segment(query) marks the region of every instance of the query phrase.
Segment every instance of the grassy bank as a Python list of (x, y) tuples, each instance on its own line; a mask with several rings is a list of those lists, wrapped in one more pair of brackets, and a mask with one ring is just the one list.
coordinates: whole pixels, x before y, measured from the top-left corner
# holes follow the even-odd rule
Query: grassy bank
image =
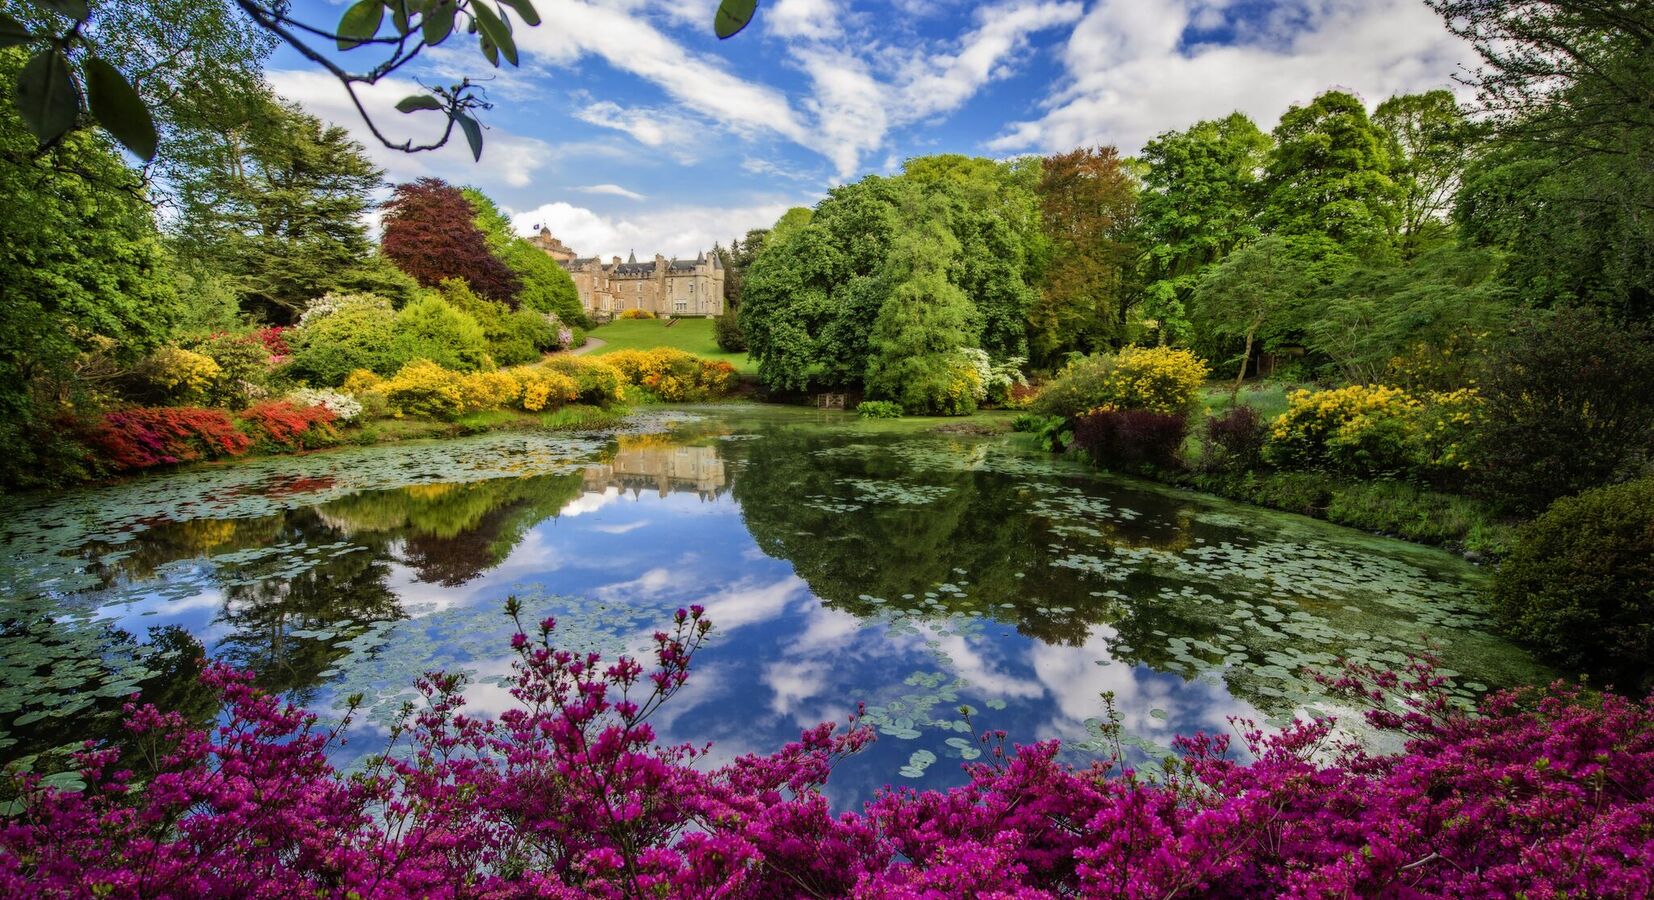
[(386, 418), (341, 429), (339, 445), (368, 446), (399, 441), (466, 436), (501, 431), (575, 431), (608, 428), (619, 424), (632, 410), (628, 407), (607, 408), (576, 404), (548, 412), (535, 413), (512, 410), (492, 410), (470, 414), (451, 421)]
[(668, 319), (643, 319), (617, 320), (588, 332), (589, 337), (604, 341), (605, 345), (592, 351), (589, 355), (596, 356), (624, 349), (644, 350), (660, 347), (670, 347), (711, 359), (728, 362), (744, 375), (756, 374), (758, 365), (745, 354), (724, 352), (716, 343), (713, 319), (685, 318), (668, 328)]

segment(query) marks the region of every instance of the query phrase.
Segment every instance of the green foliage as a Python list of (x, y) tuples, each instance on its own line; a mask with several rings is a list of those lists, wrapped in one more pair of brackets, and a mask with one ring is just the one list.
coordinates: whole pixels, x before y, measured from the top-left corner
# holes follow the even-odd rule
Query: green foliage
[(1391, 137), (1392, 177), (1400, 190), (1399, 223), (1402, 256), (1409, 258), (1448, 236), (1443, 219), (1449, 211), (1475, 132), (1452, 93), (1442, 88), (1419, 94), (1393, 96), (1377, 106), (1371, 121)]
[(1626, 691), (1642, 691), (1654, 680), (1654, 477), (1558, 499), (1545, 513), (1522, 530), (1514, 548), (1497, 571), (1493, 591), (1493, 606), (1509, 632), (1574, 672), (1584, 672)]
[(736, 309), (726, 308), (726, 310), (714, 319), (714, 334), (718, 347), (725, 352), (736, 353), (744, 353), (749, 349), (741, 327)]
[(1484, 492), (1517, 511), (1538, 511), (1556, 499), (1635, 474), (1654, 454), (1654, 336), (1645, 328), (1632, 328), (1616, 323), (1589, 309), (1564, 309), (1552, 315), (1529, 315), (1520, 320), (1492, 355), (1478, 385), (1484, 406), (1470, 451)]
[(1264, 228), (1281, 234), (1323, 236), (1359, 254), (1383, 253), (1391, 245), (1401, 217), (1399, 206), (1404, 194), (1391, 176), (1394, 165), (1391, 137), (1369, 119), (1361, 100), (1347, 93), (1328, 90), (1306, 106), (1290, 106), (1273, 132), (1276, 146), (1266, 172), (1266, 199), (1259, 216)]
[(292, 377), (315, 386), (332, 387), (341, 385), (352, 371), (363, 370), (388, 376), (401, 365), (402, 359), (392, 347), (390, 339), (397, 320), (389, 300), (371, 295), (329, 295), (317, 301), (287, 337), (292, 352), (286, 371)]
[(938, 219), (926, 215), (930, 210), (915, 208), (916, 221), (906, 223), (893, 248), (885, 278), (892, 286), (873, 326), (866, 383), (870, 395), (896, 400), (909, 414), (965, 415), (975, 410), (980, 382), (975, 380), (975, 370), (958, 352), (968, 344), (971, 306), (964, 293), (947, 279), (947, 268), (960, 246)]
[(522, 285), (515, 298), (519, 306), (542, 313), (555, 315), (564, 323), (590, 329), (592, 324), (580, 304), (577, 290), (571, 276), (546, 253), (515, 233), (510, 222), (491, 199), (476, 189), (467, 187), (460, 191), (476, 211), (475, 224), (485, 235), (490, 251), (517, 275)]
[(510, 309), (505, 304), (480, 298), (462, 279), (450, 278), (439, 283), (438, 293), (455, 309), (473, 318), (482, 328), (489, 356), (500, 366), (511, 366), (537, 361), (547, 352), (558, 348), (557, 328), (545, 314), (529, 308)]
[(399, 361), (425, 359), (445, 368), (466, 372), (493, 366), (488, 354), (488, 342), (483, 329), (474, 318), (450, 304), (437, 294), (430, 294), (409, 304), (396, 314), (392, 324), (390, 344), (392, 357)]
[(1069, 420), (1091, 409), (1104, 405), (1109, 397), (1108, 378), (1117, 361), (1113, 354), (1097, 354), (1071, 359), (1053, 380), (1045, 384), (1031, 406), (1031, 413)]
[(889, 419), (900, 418), (903, 414), (903, 409), (900, 404), (890, 401), (869, 400), (859, 403), (855, 410), (862, 418)]
[(1050, 366), (1070, 352), (1096, 352), (1120, 341), (1125, 329), (1134, 261), (1140, 253), (1136, 240), (1137, 183), (1113, 147), (1083, 148), (1043, 159), (1036, 188), (1047, 253), (1039, 278), (1040, 296), (1028, 316), (1028, 354), (1040, 367)]

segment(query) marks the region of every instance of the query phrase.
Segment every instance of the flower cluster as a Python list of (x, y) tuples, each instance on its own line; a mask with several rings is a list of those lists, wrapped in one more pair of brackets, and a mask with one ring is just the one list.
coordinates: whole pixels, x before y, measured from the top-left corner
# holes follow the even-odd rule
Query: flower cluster
[[(316, 717), (254, 689), (250, 675), (212, 666), (205, 676), (229, 706), (212, 732), (190, 729), (178, 714), (128, 705), (129, 756), (91, 745), (78, 755), (83, 790), (51, 788), (34, 774), (16, 776), (14, 812), (0, 823), (0, 893), (17, 896), (641, 897), (1414, 897), (1643, 897), (1654, 889), (1654, 704), (1560, 687), (1539, 694), (1493, 696), (1473, 715), (1454, 707), (1427, 664), (1400, 673), (1353, 666), (1326, 683), (1337, 693), (1372, 706), (1371, 723), (1409, 736), (1404, 753), (1377, 757), (1338, 739), (1331, 721), (1299, 722), (1272, 736), (1238, 722), (1251, 762), (1237, 760), (1226, 737), (1195, 736), (1178, 741), (1179, 756), (1154, 777), (1133, 770), (1120, 751), (1081, 769), (1060, 762), (1056, 741), (1012, 748), (1001, 731), (982, 735), (986, 762), (968, 765), (969, 784), (947, 791), (885, 790), (857, 812), (833, 813), (821, 791), (837, 761), (873, 740), (866, 726), (817, 726), (777, 752), (703, 770), (704, 747), (661, 745), (649, 721), (687, 682), (691, 659), (711, 626), (696, 607), (654, 637), (653, 666), (623, 657), (611, 663), (555, 647), (551, 619), (515, 635), (515, 707), (492, 721), (463, 713), (463, 677), (432, 673), (417, 683), (426, 701), (361, 772), (346, 776), (329, 765), (326, 750), (344, 729), (319, 730)], [(1116, 715), (1104, 731), (1121, 738)]]
[(581, 398), (575, 379), (550, 368), (528, 366), (502, 370), (464, 373), (448, 369), (428, 360), (420, 359), (406, 364), (389, 379), (382, 379), (364, 370), (353, 372), (346, 378), (346, 388), (357, 396), (372, 401), (381, 400), (394, 415), (449, 420), (473, 412), (513, 409), (538, 412), (555, 409)]
[(1288, 395), (1289, 409), (1272, 422), (1265, 456), (1276, 465), (1304, 468), (1325, 467), (1368, 474), (1392, 472), (1405, 468), (1410, 433), (1420, 402), (1402, 389), (1376, 385), (1355, 385), (1323, 391), (1297, 390)]
[(1140, 347), (1130, 346), (1120, 350), (1103, 383), (1104, 400), (1099, 405), (1129, 410), (1140, 410), (1169, 415), (1186, 413), (1198, 402), (1199, 392), (1209, 372), (1205, 362), (1187, 350), (1164, 347)]
[(263, 449), (288, 450), (325, 446), (337, 441), (339, 435), (333, 426), (338, 417), (326, 406), (303, 404), (287, 400), (277, 400), (257, 403), (237, 414), (247, 432)]
[(128, 471), (199, 460), (238, 456), (247, 452), (252, 446), (253, 440), (238, 430), (229, 413), (221, 410), (192, 407), (127, 408), (105, 414), (89, 432), (88, 441), (105, 462), (118, 471)]
[(694, 402), (726, 396), (735, 388), (738, 378), (733, 366), (724, 361), (707, 359), (678, 349), (661, 347), (647, 350), (622, 350), (603, 355), (603, 361), (615, 367), (629, 383), (643, 388), (663, 400), (670, 402)]
[(626, 309), (619, 313), (617, 318), (625, 320), (640, 319), (655, 319), (656, 315), (651, 310), (637, 309)]
[(351, 422), (362, 414), (362, 404), (356, 397), (347, 392), (321, 388), (300, 388), (289, 392), (285, 397), (289, 402), (303, 406), (318, 406), (326, 408), (340, 422)]

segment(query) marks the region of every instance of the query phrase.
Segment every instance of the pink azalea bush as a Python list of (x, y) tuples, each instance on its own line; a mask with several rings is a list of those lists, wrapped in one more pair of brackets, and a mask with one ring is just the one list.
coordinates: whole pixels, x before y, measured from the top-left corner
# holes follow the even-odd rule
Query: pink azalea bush
[(126, 754), (90, 745), (78, 756), (85, 790), (63, 792), (25, 774), (14, 784), (23, 808), (0, 826), (0, 895), (72, 897), (996, 897), (1643, 897), (1654, 889), (1654, 705), (1564, 688), (1489, 698), (1474, 716), (1455, 710), (1426, 665), (1401, 674), (1353, 667), (1331, 687), (1373, 705), (1373, 723), (1411, 735), (1404, 754), (1377, 757), (1338, 740), (1328, 722), (1299, 723), (1274, 736), (1242, 727), (1253, 761), (1237, 761), (1223, 736), (1182, 739), (1178, 761), (1154, 779), (1133, 772), (1120, 752), (1081, 769), (1060, 762), (1055, 741), (1008, 749), (1003, 733), (983, 735), (989, 762), (969, 766), (970, 783), (948, 791), (886, 790), (857, 812), (834, 813), (820, 791), (837, 761), (873, 739), (867, 727), (820, 725), (778, 751), (707, 770), (696, 766), (706, 747), (660, 744), (648, 721), (681, 688), (709, 624), (698, 608), (678, 613), (672, 631), (656, 634), (653, 666), (570, 653), (552, 645), (553, 621), (515, 637), (517, 707), (494, 720), (464, 714), (461, 676), (431, 674), (418, 682), (427, 702), (361, 772), (341, 774), (326, 757), (343, 728), (320, 730), (314, 716), (254, 689), (247, 674), (212, 666), (205, 677), (228, 704), (227, 721), (210, 731), (189, 728), (177, 714), (132, 704)]

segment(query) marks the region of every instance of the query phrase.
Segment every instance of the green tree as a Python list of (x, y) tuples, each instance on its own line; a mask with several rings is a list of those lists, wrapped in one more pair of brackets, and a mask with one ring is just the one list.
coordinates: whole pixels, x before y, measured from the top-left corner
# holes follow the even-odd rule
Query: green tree
[(396, 321), (396, 315), (389, 300), (373, 295), (347, 295), (324, 297), (327, 312), (309, 312), (288, 335), (291, 357), (287, 365), (287, 375), (315, 386), (338, 386), (355, 369), (367, 369), (383, 376), (391, 375), (402, 362), (391, 346), (389, 338)]
[(1272, 139), (1238, 111), (1223, 119), (1197, 123), (1186, 130), (1163, 133), (1146, 145), (1142, 156), (1144, 189), (1139, 197), (1139, 215), (1145, 246), (1145, 316), (1158, 321), (1161, 340), (1188, 335), (1187, 309), (1194, 290), (1207, 270), (1238, 247), (1258, 237), (1256, 218), (1261, 192), (1259, 176), (1267, 161)]
[(1265, 185), (1267, 196), (1259, 219), (1266, 231), (1289, 235), (1324, 235), (1362, 255), (1386, 253), (1401, 217), (1403, 193), (1392, 178), (1392, 142), (1388, 134), (1370, 120), (1360, 100), (1345, 92), (1327, 91), (1306, 106), (1291, 106), (1274, 130), (1275, 150), (1267, 170)]
[(792, 207), (785, 212), (769, 230), (769, 239), (778, 244), (783, 243), (793, 235), (808, 226), (811, 222), (815, 211), (807, 207)]
[(509, 220), (492, 200), (475, 188), (466, 187), (461, 192), (476, 210), (475, 223), (485, 236), (490, 251), (518, 276), (522, 285), (516, 296), (517, 305), (528, 309), (557, 316), (563, 323), (589, 329), (593, 325), (581, 306), (577, 289), (569, 273), (547, 254), (514, 232)]
[(936, 200), (912, 205), (892, 248), (885, 280), (891, 287), (873, 326), (865, 386), (870, 396), (896, 400), (911, 414), (965, 414), (974, 411), (976, 402), (968, 387), (961, 393), (959, 386), (960, 349), (971, 344), (972, 307), (965, 293), (948, 280), (948, 271), (962, 247), (947, 229)]
[(174, 166), (181, 211), (175, 230), (180, 254), (229, 276), (246, 310), (280, 324), (292, 321), (307, 302), (328, 292), (371, 287), (357, 270), (377, 266), (363, 217), (372, 204), (371, 193), (382, 185), (381, 173), (342, 127), (330, 126), (292, 106), (266, 95), (243, 125), (201, 138), (178, 158)]
[(451, 278), (439, 283), (438, 292), (454, 308), (472, 317), (482, 327), (489, 355), (499, 366), (512, 366), (538, 361), (546, 352), (557, 348), (557, 331), (545, 314), (525, 307), (514, 310), (501, 303), (477, 296), (463, 279)]
[(484, 331), (474, 318), (451, 305), (438, 294), (432, 293), (414, 301), (397, 313), (392, 324), (390, 343), (394, 357), (399, 365), (417, 359), (427, 359), (449, 369), (471, 371), (489, 367), (488, 344)]
[(1441, 89), (1418, 94), (1392, 96), (1378, 106), (1373, 115), (1373, 123), (1388, 132), (1394, 142), (1392, 175), (1401, 191), (1399, 225), (1402, 256), (1413, 258), (1445, 232), (1445, 225), (1473, 139), (1473, 129), (1452, 93)]
[(1044, 159), (1037, 191), (1050, 257), (1044, 267), (1039, 297), (1029, 315), (1029, 355), (1037, 364), (1050, 365), (1070, 350), (1090, 351), (1106, 346), (1123, 332), (1131, 286), (1129, 277), (1138, 249), (1133, 240), (1137, 209), (1137, 192), (1134, 180), (1113, 147), (1086, 148)]
[(1328, 238), (1313, 236), (1269, 236), (1234, 252), (1201, 280), (1194, 295), (1194, 310), (1198, 324), (1204, 332), (1218, 338), (1238, 339), (1243, 342), (1231, 396), (1237, 395), (1256, 346), (1270, 348), (1298, 335), (1304, 308), (1326, 284), (1345, 271), (1353, 260)]

